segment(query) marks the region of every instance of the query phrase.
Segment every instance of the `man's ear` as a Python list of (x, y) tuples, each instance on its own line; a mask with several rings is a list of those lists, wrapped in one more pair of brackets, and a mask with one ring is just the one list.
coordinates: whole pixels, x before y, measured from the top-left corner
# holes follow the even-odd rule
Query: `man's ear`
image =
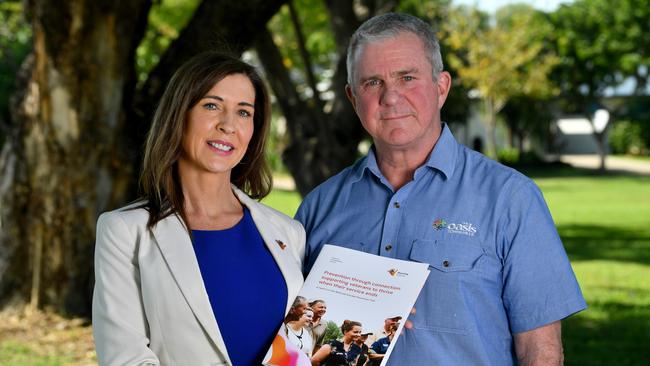
[(351, 86), (348, 84), (346, 84), (345, 89), (346, 95), (348, 99), (351, 103), (354, 109), (356, 110), (356, 98), (354, 95), (354, 93)]
[(451, 76), (448, 72), (444, 71), (438, 75), (437, 81), (438, 97), (438, 107), (440, 110), (443, 106), (449, 93), (451, 86)]

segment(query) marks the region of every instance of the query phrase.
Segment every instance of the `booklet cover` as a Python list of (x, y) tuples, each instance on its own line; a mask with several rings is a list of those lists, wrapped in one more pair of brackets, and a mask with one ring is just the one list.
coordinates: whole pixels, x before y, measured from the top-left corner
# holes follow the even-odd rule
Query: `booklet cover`
[[(362, 334), (370, 332), (378, 333), (389, 319), (396, 319), (394, 335), (389, 345), (384, 341), (383, 359), (375, 360), (377, 365), (385, 365), (404, 324), (398, 320), (407, 318), (429, 273), (428, 264), (394, 259), (327, 244), (322, 249), (298, 295), (304, 297), (307, 301), (322, 300), (327, 304), (327, 310), (321, 321), (334, 322), (339, 329), (346, 319), (361, 323)], [(303, 348), (305, 342), (311, 342), (308, 329), (304, 328), (297, 332), (283, 324), (264, 359), (264, 364), (271, 366), (311, 366), (311, 345)], [(385, 336), (381, 334), (374, 334), (376, 340)]]

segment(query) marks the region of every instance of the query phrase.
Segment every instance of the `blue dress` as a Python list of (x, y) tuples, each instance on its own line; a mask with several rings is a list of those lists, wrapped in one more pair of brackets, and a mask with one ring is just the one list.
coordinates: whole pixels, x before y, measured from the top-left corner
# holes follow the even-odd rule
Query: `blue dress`
[(208, 296), (229, 356), (234, 366), (260, 365), (277, 332), (283, 321), (287, 298), (287, 286), (282, 274), (255, 225), (248, 209), (244, 207), (244, 216), (234, 227), (223, 230), (192, 230), (194, 249)]

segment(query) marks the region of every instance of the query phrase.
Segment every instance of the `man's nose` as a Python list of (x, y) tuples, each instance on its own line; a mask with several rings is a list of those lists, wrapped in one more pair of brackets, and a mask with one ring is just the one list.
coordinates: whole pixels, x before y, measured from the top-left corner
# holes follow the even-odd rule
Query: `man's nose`
[(399, 91), (396, 87), (387, 85), (384, 89), (381, 96), (381, 101), (379, 102), (383, 105), (392, 105), (396, 104), (401, 96), (401, 95)]

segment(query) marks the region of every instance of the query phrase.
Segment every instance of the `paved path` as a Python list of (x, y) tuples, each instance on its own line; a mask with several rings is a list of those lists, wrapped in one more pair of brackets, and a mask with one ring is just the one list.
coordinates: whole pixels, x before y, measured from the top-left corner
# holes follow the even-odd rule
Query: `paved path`
[[(614, 156), (608, 156), (605, 163), (607, 170), (618, 171), (642, 175), (650, 175), (650, 162), (643, 161), (630, 158), (625, 158)], [(600, 161), (598, 155), (562, 155), (559, 159), (563, 162), (578, 168), (598, 169)]]

